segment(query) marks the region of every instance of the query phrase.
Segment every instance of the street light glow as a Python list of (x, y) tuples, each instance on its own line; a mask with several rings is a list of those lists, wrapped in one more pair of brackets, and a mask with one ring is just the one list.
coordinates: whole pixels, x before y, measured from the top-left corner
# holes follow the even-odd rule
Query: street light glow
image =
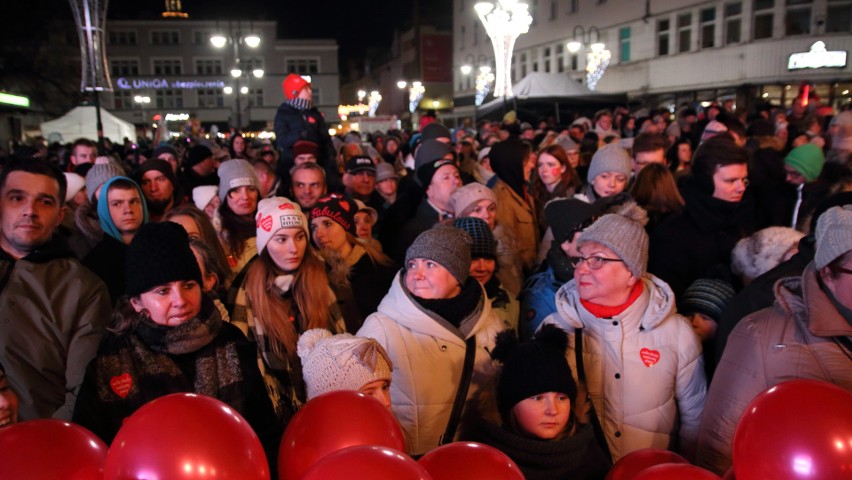
[(252, 48), (256, 48), (260, 45), (261, 40), (259, 36), (255, 34), (250, 34), (244, 38), (246, 45)]
[(230, 86), (225, 86), (223, 89), (224, 94), (229, 95), (233, 93), (233, 88)]
[(252, 74), (257, 78), (262, 78), (264, 74), (265, 73), (263, 69), (257, 68), (252, 71)]
[(462, 65), (460, 68), (460, 70), (463, 75), (467, 75), (471, 73), (472, 69), (471, 65)]
[(237, 78), (241, 76), (243, 74), (242, 73), (241, 69), (234, 67), (230, 72), (230, 73), (232, 77)]
[(582, 43), (578, 41), (570, 41), (572, 42), (568, 42), (566, 46), (569, 52), (574, 53), (578, 52), (582, 46)]
[(210, 41), (213, 46), (217, 48), (221, 48), (225, 46), (227, 42), (227, 39), (222, 33), (218, 33), (211, 36)]
[(240, 93), (245, 94), (246, 94), (250, 91), (249, 90), (247, 86), (242, 86), (240, 89)]
[(407, 84), (407, 82), (401, 80), (397, 82), (397, 87), (401, 89), (402, 89), (406, 88)]

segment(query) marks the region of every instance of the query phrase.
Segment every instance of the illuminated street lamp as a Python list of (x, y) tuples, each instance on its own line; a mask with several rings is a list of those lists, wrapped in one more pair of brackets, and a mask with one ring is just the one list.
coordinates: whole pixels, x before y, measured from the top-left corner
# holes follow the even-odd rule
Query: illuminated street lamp
[[(236, 81), (236, 86), (239, 93), (235, 97), (236, 107), (236, 126), (238, 129), (242, 127), (242, 112), (240, 94), (246, 95), (249, 91), (248, 86), (250, 75), (256, 78), (262, 78), (264, 74), (264, 69), (257, 67), (250, 70), (243, 68), (239, 50), (239, 45), (245, 45), (253, 49), (259, 47), (261, 40), (260, 36), (255, 33), (250, 33), (242, 36), (238, 29), (235, 34), (231, 29), (229, 22), (227, 35), (220, 32), (215, 34), (210, 37), (211, 44), (216, 48), (223, 48), (230, 42), (233, 46), (233, 51), (234, 67), (230, 70), (230, 74)], [(227, 86), (222, 90), (227, 96), (234, 92), (232, 87)], [(245, 85), (240, 85), (240, 79), (245, 77)]]
[(598, 82), (605, 72), (611, 59), (611, 51), (607, 49), (604, 43), (600, 41), (600, 34), (598, 28), (594, 26), (589, 27), (587, 31), (581, 24), (574, 27), (572, 41), (567, 43), (566, 47), (569, 52), (573, 54), (578, 52), (586, 45), (588, 45), (589, 51), (586, 57), (586, 73), (585, 77), (586, 81), (586, 86), (591, 90), (595, 90)]
[(500, 0), (495, 4), (485, 2), (477, 3), (474, 7), (490, 38), (495, 53), (496, 69), (496, 83), (494, 91), (494, 97), (505, 97), (512, 96), (512, 84), (510, 71), (511, 59), (515, 41), (520, 35), (528, 32), (532, 19), (528, 11), (528, 5), (514, 0)]

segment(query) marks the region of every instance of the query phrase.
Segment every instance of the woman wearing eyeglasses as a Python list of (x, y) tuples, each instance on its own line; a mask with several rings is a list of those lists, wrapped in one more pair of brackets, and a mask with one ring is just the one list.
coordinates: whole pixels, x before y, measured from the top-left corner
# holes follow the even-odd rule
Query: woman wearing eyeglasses
[(568, 355), (572, 370), (576, 372), (577, 345), (582, 345), (582, 366), (590, 396), (601, 423), (613, 461), (635, 450), (652, 447), (679, 451), (688, 458), (693, 458), (697, 431), (706, 393), (706, 386), (700, 342), (686, 319), (676, 313), (674, 296), (667, 284), (646, 272), (648, 253), (648, 237), (643, 227), (648, 215), (631, 201), (614, 214), (604, 215), (583, 232), (577, 241), (577, 255), (569, 258), (574, 267), (574, 279), (561, 287), (556, 294), (556, 314), (549, 317), (544, 323), (555, 323), (575, 337)]

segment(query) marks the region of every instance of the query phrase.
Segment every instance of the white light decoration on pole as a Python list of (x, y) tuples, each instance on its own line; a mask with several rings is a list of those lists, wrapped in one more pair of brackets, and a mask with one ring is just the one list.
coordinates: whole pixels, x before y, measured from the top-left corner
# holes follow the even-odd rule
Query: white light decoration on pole
[(476, 91), (475, 96), (475, 106), (481, 106), (490, 91), (492, 85), (493, 85), (495, 78), (494, 74), (489, 66), (481, 66), (476, 76), (475, 83), (475, 87)]
[(369, 110), (368, 115), (370, 117), (374, 117), (376, 113), (378, 107), (381, 102), (382, 98), (380, 92), (375, 90), (370, 92), (368, 99)]
[(414, 113), (418, 106), (425, 93), (425, 88), (420, 81), (416, 81), (411, 84), (409, 91), (409, 109), (410, 113)]
[(611, 59), (611, 52), (601, 43), (595, 43), (590, 46), (590, 51), (587, 55), (586, 72), (586, 85), (591, 90), (596, 90), (597, 84), (605, 72)]
[(528, 32), (532, 19), (529, 13), (527, 4), (517, 2), (517, 0), (500, 0), (495, 4), (485, 2), (477, 3), (474, 7), (491, 40), (495, 55), (496, 69), (496, 83), (494, 93), (495, 97), (513, 96), (510, 69), (513, 48), (516, 40), (520, 35)]

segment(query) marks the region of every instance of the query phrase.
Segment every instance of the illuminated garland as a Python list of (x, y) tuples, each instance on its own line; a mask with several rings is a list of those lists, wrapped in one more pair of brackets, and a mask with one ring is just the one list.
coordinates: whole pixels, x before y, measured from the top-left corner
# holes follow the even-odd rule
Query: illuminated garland
[(611, 53), (608, 49), (604, 48), (602, 44), (595, 45), (587, 55), (586, 72), (586, 85), (591, 90), (595, 90), (598, 82), (602, 77), (608, 67), (611, 57)]

